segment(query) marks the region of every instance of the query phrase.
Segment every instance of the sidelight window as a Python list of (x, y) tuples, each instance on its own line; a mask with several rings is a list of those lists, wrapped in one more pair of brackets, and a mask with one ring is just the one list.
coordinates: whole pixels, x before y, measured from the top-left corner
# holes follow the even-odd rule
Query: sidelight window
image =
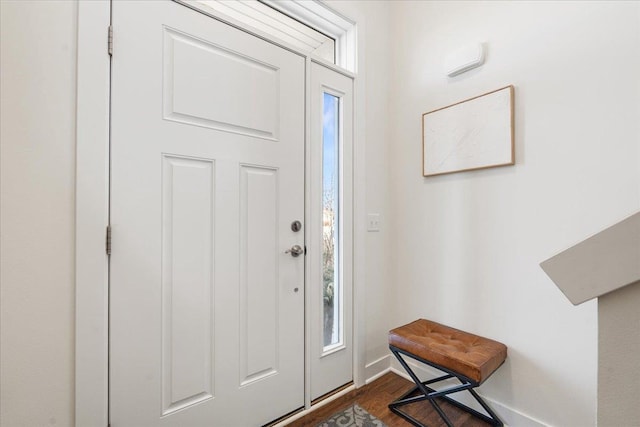
[(323, 96), (322, 159), (322, 192), (323, 200), (322, 207), (323, 211), (322, 216), (322, 242), (323, 324), (323, 342), (325, 351), (343, 343), (342, 318), (343, 308), (340, 269), (340, 166), (339, 158), (340, 152), (340, 98), (325, 92)]

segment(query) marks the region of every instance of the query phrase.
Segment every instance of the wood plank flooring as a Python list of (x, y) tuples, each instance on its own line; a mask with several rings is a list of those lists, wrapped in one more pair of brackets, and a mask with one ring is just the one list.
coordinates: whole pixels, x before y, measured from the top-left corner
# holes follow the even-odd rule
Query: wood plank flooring
[[(388, 373), (375, 381), (363, 387), (352, 391), (330, 403), (287, 425), (293, 427), (314, 426), (329, 418), (334, 414), (354, 404), (358, 405), (382, 421), (389, 427), (404, 427), (412, 425), (390, 411), (387, 405), (398, 397), (412, 388), (413, 383), (393, 373)], [(422, 403), (405, 406), (403, 409), (427, 425), (435, 427), (446, 426), (432, 407), (427, 401)], [(453, 406), (444, 402), (440, 405), (456, 427), (484, 427), (488, 424)]]

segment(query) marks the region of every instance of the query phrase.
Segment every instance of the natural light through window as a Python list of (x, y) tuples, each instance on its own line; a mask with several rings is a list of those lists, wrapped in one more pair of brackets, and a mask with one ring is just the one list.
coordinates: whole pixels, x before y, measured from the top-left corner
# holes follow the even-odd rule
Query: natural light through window
[(340, 98), (324, 92), (323, 97), (323, 130), (322, 134), (323, 154), (322, 170), (323, 204), (323, 320), (323, 343), (325, 351), (342, 343), (342, 292), (340, 280), (339, 246), (339, 184), (340, 180), (339, 171)]

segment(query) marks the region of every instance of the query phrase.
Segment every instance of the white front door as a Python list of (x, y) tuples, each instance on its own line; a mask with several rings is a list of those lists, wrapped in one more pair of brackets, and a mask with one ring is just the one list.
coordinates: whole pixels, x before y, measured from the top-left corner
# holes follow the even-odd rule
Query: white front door
[(304, 406), (304, 257), (284, 252), (296, 245), (304, 246), (304, 230), (294, 232), (290, 223), (304, 218), (304, 180), (305, 62), (304, 58), (171, 1), (113, 2), (114, 53), (112, 63), (111, 216), (113, 242), (110, 269), (110, 426), (251, 426), (265, 423)]

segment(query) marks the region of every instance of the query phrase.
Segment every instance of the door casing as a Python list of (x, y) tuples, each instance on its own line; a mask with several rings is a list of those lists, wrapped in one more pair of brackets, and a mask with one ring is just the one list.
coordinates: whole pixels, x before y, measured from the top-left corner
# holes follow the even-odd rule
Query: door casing
[[(111, 7), (110, 0), (98, 0), (94, 2), (78, 2), (78, 42), (76, 136), (76, 284), (75, 421), (77, 425), (107, 426), (108, 422), (108, 311), (109, 259), (105, 251), (106, 229), (109, 222), (109, 188), (110, 58), (107, 49)], [(354, 172), (352, 195), (354, 202), (353, 244), (354, 248), (353, 313), (354, 361), (353, 365), (354, 383), (357, 388), (365, 384), (364, 350), (364, 301), (360, 279), (364, 262), (363, 192), (355, 189), (364, 189), (364, 159), (356, 154), (363, 151), (363, 139), (357, 130), (362, 128), (363, 121), (354, 114), (354, 161), (350, 166)], [(307, 65), (315, 62), (355, 80), (356, 75), (332, 64), (300, 52), (286, 44), (244, 28), (239, 29), (306, 57)], [(363, 107), (358, 96), (359, 85), (354, 85), (354, 111)], [(306, 145), (310, 143), (309, 127), (310, 119), (307, 113), (306, 122)], [(307, 66), (306, 83), (309, 88), (311, 67)], [(307, 388), (305, 407), (310, 408), (309, 390)], [(212, 17), (237, 27), (220, 16)], [(309, 112), (310, 100), (307, 96), (306, 105)]]

